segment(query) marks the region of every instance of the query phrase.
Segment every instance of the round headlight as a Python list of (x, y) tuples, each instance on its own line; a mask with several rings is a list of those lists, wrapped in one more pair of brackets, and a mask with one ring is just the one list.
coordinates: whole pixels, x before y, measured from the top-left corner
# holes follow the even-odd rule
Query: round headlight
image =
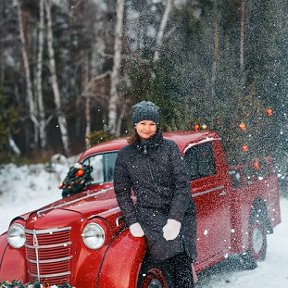
[(24, 227), (21, 225), (17, 223), (15, 223), (10, 226), (7, 233), (7, 240), (10, 245), (15, 248), (20, 248), (24, 246), (25, 242), (25, 234)]
[(83, 230), (82, 237), (84, 243), (88, 248), (93, 249), (99, 249), (104, 244), (105, 240), (105, 234), (104, 230), (99, 224), (93, 223), (88, 223)]

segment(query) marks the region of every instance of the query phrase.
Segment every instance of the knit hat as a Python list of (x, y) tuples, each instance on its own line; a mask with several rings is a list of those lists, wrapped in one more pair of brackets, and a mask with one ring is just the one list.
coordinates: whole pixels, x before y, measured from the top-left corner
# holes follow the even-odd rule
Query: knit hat
[(159, 111), (159, 107), (154, 104), (153, 102), (149, 101), (143, 101), (136, 104), (132, 107), (132, 122), (133, 126), (139, 122), (143, 120), (149, 120), (154, 121), (158, 126), (160, 123), (160, 118)]

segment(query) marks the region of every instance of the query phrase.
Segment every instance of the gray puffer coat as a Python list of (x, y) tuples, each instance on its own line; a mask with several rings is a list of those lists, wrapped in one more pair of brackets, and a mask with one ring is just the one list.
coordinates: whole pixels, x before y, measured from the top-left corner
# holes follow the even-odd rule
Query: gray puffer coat
[[(171, 257), (181, 252), (185, 249), (193, 262), (196, 258), (196, 208), (191, 196), (186, 165), (175, 142), (163, 138), (162, 134), (159, 130), (154, 137), (146, 141), (140, 141), (127, 146), (120, 150), (115, 165), (114, 184), (117, 200), (128, 226), (134, 223), (139, 222), (143, 229), (148, 243), (149, 251), (152, 257), (157, 260), (163, 260)], [(164, 238), (162, 229), (166, 225), (167, 219), (174, 219), (180, 221), (182, 224), (180, 233), (175, 240), (168, 241)], [(134, 204), (131, 198), (131, 191), (134, 191), (136, 198), (136, 203)]]

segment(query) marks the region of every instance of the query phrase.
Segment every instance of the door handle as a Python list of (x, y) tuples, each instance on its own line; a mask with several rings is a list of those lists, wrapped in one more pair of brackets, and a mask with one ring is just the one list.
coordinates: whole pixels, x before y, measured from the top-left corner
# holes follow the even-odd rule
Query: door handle
[(221, 191), (219, 194), (219, 196), (225, 196), (226, 194), (226, 192), (225, 191)]

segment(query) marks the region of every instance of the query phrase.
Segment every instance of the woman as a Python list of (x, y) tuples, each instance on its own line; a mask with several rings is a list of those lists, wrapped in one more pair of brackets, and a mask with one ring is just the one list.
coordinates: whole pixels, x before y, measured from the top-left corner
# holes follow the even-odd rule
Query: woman
[[(129, 145), (120, 150), (115, 165), (114, 186), (117, 199), (131, 234), (135, 237), (146, 237), (150, 255), (155, 261), (159, 261), (171, 269), (174, 287), (189, 288), (194, 287), (191, 266), (196, 257), (196, 210), (192, 198), (185, 163), (175, 142), (163, 138), (159, 126), (160, 122), (159, 109), (153, 102), (143, 101), (133, 106), (132, 117), (134, 132), (128, 140)], [(131, 189), (136, 197), (136, 204), (131, 200)]]

